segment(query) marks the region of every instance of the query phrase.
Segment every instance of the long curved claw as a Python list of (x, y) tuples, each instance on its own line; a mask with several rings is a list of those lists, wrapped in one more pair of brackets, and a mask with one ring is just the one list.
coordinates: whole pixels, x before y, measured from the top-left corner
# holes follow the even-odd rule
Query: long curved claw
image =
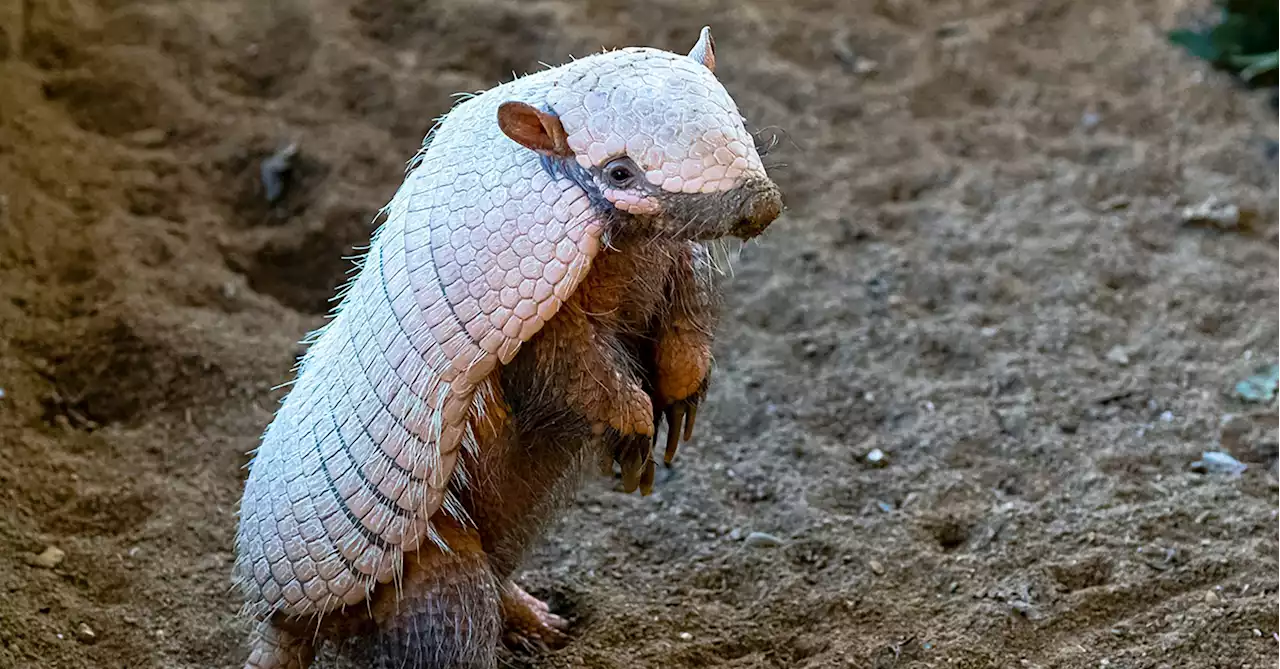
[(622, 455), (621, 467), (622, 473), (622, 483), (623, 491), (628, 494), (633, 492), (639, 487), (644, 467), (647, 460), (647, 454), (640, 449), (628, 449)]
[(602, 476), (611, 477), (614, 473), (614, 457), (599, 443), (597, 443), (598, 453), (598, 465), (599, 471)]
[(644, 469), (639, 479), (639, 488), (642, 496), (647, 496), (651, 494), (653, 490), (656, 472), (654, 460), (651, 456), (645, 459)]
[(683, 434), (683, 441), (687, 441), (691, 439), (693, 434), (694, 424), (698, 409), (698, 403), (689, 403), (689, 405), (685, 419)]
[(664, 464), (670, 466), (673, 461), (678, 448), (682, 423), (685, 419), (685, 402), (675, 402), (663, 411), (667, 422), (667, 436), (664, 457)]
[(664, 464), (669, 467), (674, 460), (680, 442), (689, 441), (692, 437), (698, 408), (698, 402), (687, 399), (672, 404), (664, 409), (662, 413), (667, 423), (667, 432), (664, 456)]

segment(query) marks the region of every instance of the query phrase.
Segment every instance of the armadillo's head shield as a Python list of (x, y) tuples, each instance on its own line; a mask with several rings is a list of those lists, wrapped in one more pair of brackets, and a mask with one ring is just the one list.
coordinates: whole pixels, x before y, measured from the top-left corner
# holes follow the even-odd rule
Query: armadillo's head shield
[(510, 100), (499, 108), (498, 119), (504, 133), (515, 141), (546, 156), (548, 167), (578, 182), (602, 214), (612, 221), (613, 233), (706, 240), (735, 235), (745, 239), (760, 234), (783, 210), (779, 190), (769, 178), (734, 101), (716, 78), (714, 45), (708, 28), (703, 28), (698, 42), (687, 56), (649, 48), (631, 48), (597, 54), (565, 65), (546, 89), (543, 103)]

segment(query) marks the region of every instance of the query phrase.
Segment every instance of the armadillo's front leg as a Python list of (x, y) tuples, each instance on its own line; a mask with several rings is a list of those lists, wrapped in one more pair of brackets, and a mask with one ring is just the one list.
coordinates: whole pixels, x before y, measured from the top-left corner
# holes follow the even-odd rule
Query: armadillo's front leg
[(710, 259), (706, 247), (695, 243), (688, 243), (677, 261), (670, 283), (671, 307), (668, 318), (660, 323), (657, 335), (655, 392), (656, 420), (666, 419), (668, 425), (664, 461), (669, 465), (674, 458), (679, 440), (691, 438), (698, 405), (706, 392), (712, 359), (712, 334), (718, 318), (719, 295), (712, 276)]
[(543, 341), (554, 344), (538, 349), (537, 365), (546, 378), (556, 379), (558, 387), (553, 390), (562, 397), (569, 410), (585, 418), (593, 436), (603, 447), (602, 453), (612, 456), (621, 464), (624, 490), (632, 492), (642, 485), (651, 484), (653, 476), (652, 447), (655, 426), (652, 399), (642, 386), (635, 365), (626, 348), (613, 333), (596, 326), (587, 314), (574, 304), (570, 304), (545, 326)]

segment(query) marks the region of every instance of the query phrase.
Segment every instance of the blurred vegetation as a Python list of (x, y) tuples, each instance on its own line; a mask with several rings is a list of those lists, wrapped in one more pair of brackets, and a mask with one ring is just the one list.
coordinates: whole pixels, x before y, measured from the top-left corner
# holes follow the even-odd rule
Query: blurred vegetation
[(1198, 57), (1255, 85), (1274, 85), (1278, 66), (1277, 55), (1280, 3), (1275, 0), (1215, 0), (1221, 14), (1218, 23), (1201, 30), (1175, 30), (1169, 34), (1169, 39)]

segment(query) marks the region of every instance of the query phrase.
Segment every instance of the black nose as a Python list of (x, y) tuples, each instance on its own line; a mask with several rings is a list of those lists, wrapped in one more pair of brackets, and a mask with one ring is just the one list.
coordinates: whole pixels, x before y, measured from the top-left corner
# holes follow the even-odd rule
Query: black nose
[(773, 183), (767, 182), (754, 189), (754, 193), (748, 201), (743, 216), (735, 226), (733, 234), (745, 241), (760, 235), (781, 213), (784, 207), (779, 189)]

